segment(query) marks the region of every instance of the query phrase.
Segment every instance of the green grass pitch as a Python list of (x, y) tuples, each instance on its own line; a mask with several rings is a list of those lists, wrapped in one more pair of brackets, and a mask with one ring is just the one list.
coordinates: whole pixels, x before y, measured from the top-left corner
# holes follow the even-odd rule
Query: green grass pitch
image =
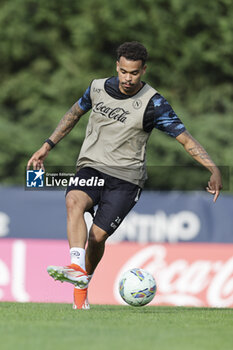
[(111, 350), (120, 349), (135, 350), (140, 349), (179, 350), (206, 350), (233, 349), (233, 309), (221, 309), (170, 307), (162, 307), (150, 306), (135, 308), (127, 306), (93, 305), (91, 310), (72, 310), (71, 305), (65, 304), (18, 303), (0, 302), (0, 350), (53, 350), (68, 350), (72, 349), (83, 350)]

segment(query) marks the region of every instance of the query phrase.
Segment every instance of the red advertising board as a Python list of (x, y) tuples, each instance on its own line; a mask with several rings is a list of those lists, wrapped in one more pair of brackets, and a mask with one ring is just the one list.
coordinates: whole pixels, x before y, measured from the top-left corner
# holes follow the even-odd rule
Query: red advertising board
[[(233, 244), (212, 244), (190, 243), (168, 244), (143, 244), (122, 242), (124, 243), (108, 244), (103, 259), (99, 265), (89, 287), (89, 299), (92, 304), (118, 304), (123, 303), (118, 292), (119, 279), (123, 272), (133, 267), (142, 267), (153, 275), (157, 283), (157, 293), (150, 305), (173, 305), (219, 307), (233, 307)], [(0, 301), (41, 302), (72, 302), (73, 285), (57, 283), (47, 274), (46, 267), (50, 265), (63, 265), (69, 263), (69, 249), (67, 241), (50, 240), (2, 239), (0, 246)]]

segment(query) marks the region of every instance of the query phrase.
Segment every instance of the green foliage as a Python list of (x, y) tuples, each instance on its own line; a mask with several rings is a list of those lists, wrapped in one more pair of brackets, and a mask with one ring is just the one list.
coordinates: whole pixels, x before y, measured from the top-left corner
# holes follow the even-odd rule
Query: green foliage
[[(204, 146), (217, 163), (232, 166), (232, 119), (233, 41), (233, 3), (229, 0), (204, 1), (170, 0), (119, 0), (114, 2), (107, 0), (51, 1), (39, 0), (12, 0), (0, 2), (0, 70), (1, 78), (0, 101), (0, 166), (0, 178), (2, 183), (23, 183), (25, 166), (30, 156), (53, 131), (61, 117), (82, 94), (92, 79), (99, 77), (107, 77), (115, 74), (115, 51), (118, 45), (125, 41), (136, 40), (140, 41), (148, 48), (149, 54), (148, 71), (145, 79), (164, 95), (173, 106), (189, 130)], [(151, 137), (148, 149), (148, 164), (169, 165), (189, 165), (194, 163), (175, 141), (155, 131)], [(71, 165), (75, 163), (83, 138), (88, 115), (85, 115), (78, 125), (49, 156), (49, 165)], [(149, 185), (153, 186), (157, 182), (150, 180)], [(172, 188), (173, 184), (168, 183), (166, 188)]]

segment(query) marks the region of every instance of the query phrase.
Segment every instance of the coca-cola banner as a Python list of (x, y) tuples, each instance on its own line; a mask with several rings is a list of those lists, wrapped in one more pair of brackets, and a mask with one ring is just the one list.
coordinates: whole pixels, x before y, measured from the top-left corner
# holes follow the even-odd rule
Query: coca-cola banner
[[(174, 243), (179, 242), (204, 242), (233, 243), (233, 196), (221, 194), (216, 203), (213, 203), (211, 195), (204, 192), (166, 192), (144, 191), (139, 201), (120, 226), (111, 238), (111, 242), (118, 242), (125, 241), (145, 243), (166, 242)], [(0, 237), (19, 238), (27, 238), (66, 239), (66, 222), (65, 193), (61, 191), (28, 191), (18, 188), (0, 188)], [(90, 214), (86, 214), (86, 219), (89, 227), (92, 222), (92, 218)], [(40, 226), (35, 224), (40, 216)]]
[[(157, 293), (150, 305), (173, 305), (219, 307), (233, 307), (233, 244), (202, 244), (198, 243), (160, 244), (142, 244), (125, 242), (116, 244), (108, 244), (104, 257), (98, 267), (90, 284), (89, 291), (90, 304), (118, 304), (123, 303), (118, 292), (119, 277), (128, 269), (134, 267), (142, 267), (153, 275), (157, 283)], [(56, 282), (47, 274), (46, 267), (50, 265), (63, 265), (69, 263), (69, 249), (66, 241), (58, 240), (24, 240), (2, 239), (0, 247), (0, 301), (43, 302), (72, 302), (73, 286), (67, 283)]]

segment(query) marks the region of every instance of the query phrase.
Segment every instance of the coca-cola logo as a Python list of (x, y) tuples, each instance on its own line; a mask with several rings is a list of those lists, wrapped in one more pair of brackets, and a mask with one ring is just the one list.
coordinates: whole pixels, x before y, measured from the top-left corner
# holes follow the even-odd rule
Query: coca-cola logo
[(157, 284), (158, 292), (151, 304), (165, 304), (181, 306), (199, 306), (222, 307), (233, 307), (233, 257), (225, 261), (218, 260), (213, 261), (206, 259), (195, 260), (191, 262), (184, 258), (180, 259), (178, 258), (169, 263), (167, 260), (167, 249), (165, 246), (153, 245), (143, 249), (138, 252), (127, 261), (121, 269), (118, 274), (114, 284), (114, 296), (119, 303), (123, 303), (119, 295), (118, 286), (121, 275), (130, 268), (140, 267), (151, 273), (154, 277)]
[(126, 123), (124, 122), (128, 119), (127, 118), (126, 116), (130, 113), (122, 108), (121, 107), (111, 108), (105, 105), (104, 106), (104, 102), (100, 102), (96, 104), (95, 104), (93, 108), (93, 112), (98, 113), (110, 119), (116, 120), (121, 122), (122, 123)]

